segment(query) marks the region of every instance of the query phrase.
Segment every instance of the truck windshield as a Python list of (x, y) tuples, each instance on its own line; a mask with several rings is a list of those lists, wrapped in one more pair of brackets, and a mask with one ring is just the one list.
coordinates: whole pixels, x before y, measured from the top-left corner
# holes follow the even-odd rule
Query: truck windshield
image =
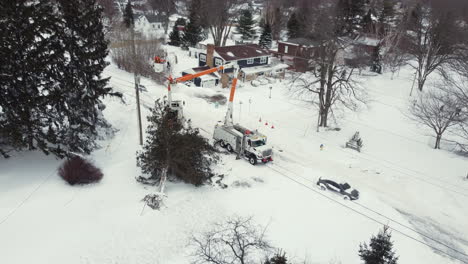
[(261, 140), (257, 140), (259, 141), (252, 141), (251, 144), (252, 147), (257, 147), (265, 145), (265, 141)]

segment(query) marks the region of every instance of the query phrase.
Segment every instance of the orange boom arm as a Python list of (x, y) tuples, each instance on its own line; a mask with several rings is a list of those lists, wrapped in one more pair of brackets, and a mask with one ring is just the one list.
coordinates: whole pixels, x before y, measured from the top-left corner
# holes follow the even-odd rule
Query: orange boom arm
[(210, 68), (210, 69), (193, 74), (188, 74), (183, 76), (176, 79), (170, 79), (168, 80), (172, 83), (176, 83), (188, 81), (201, 76), (215, 72), (220, 71), (224, 69), (224, 66), (220, 66), (218, 67)]

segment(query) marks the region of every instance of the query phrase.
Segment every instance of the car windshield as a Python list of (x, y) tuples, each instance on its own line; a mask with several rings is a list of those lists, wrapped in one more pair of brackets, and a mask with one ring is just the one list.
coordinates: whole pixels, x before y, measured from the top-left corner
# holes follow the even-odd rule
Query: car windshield
[(252, 147), (257, 147), (265, 145), (265, 141), (263, 140), (260, 140), (256, 141), (252, 141), (251, 144)]

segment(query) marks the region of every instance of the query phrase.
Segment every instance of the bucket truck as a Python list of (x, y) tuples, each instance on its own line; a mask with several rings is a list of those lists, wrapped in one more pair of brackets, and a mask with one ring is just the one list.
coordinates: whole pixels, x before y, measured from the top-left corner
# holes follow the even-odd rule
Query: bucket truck
[(227, 66), (222, 65), (217, 67), (212, 68), (193, 74), (188, 74), (181, 77), (175, 78), (171, 76), (169, 76), (168, 81), (168, 91), (167, 104), (169, 108), (169, 110), (178, 118), (176, 119), (182, 120), (183, 118), (183, 107), (185, 103), (185, 102), (178, 100), (172, 100), (172, 89), (171, 85), (175, 85), (178, 83), (180, 83), (192, 80), (195, 78), (205, 75), (209, 74), (226, 69), (233, 66), (229, 65), (225, 65)]
[(236, 153), (238, 158), (247, 158), (250, 164), (255, 165), (259, 162), (267, 163), (267, 162), (272, 161), (272, 149), (267, 144), (267, 137), (256, 130), (250, 130), (238, 124), (233, 124), (233, 101), (237, 84), (238, 68), (234, 66), (234, 75), (231, 87), (227, 111), (224, 122), (215, 126), (213, 137), (215, 143), (219, 143), (221, 147), (225, 148), (230, 152)]

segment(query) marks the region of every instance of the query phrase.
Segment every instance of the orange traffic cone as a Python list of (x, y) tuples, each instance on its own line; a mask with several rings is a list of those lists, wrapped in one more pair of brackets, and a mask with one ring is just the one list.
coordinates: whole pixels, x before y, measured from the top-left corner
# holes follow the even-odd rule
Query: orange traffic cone
[(259, 119), (259, 122), (262, 122), (261, 116)]

